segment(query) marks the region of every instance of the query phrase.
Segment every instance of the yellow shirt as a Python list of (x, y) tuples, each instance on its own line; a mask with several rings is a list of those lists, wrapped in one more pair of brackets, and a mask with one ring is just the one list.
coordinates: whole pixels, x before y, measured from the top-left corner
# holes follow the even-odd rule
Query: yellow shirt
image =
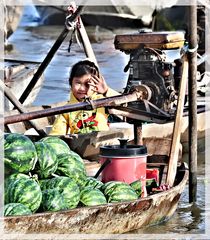
[[(107, 122), (108, 116), (105, 112), (105, 108), (101, 107), (103, 108), (99, 108), (92, 110), (80, 110), (68, 113), (63, 113), (65, 114), (58, 115), (53, 125), (51, 130), (50, 135), (62, 135), (69, 134), (86, 133), (94, 131), (104, 131), (109, 130), (109, 127)], [(106, 94), (106, 97), (109, 97), (119, 95), (119, 93), (109, 88)], [(80, 102), (75, 98), (73, 94), (71, 92), (69, 104), (73, 104), (78, 103)], [(93, 100), (99, 99), (105, 97), (101, 94), (95, 94), (90, 98)]]

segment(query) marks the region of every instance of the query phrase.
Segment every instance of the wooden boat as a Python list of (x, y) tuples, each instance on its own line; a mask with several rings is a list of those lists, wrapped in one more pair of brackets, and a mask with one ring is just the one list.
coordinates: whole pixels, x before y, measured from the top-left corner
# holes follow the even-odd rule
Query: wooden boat
[[(25, 89), (28, 85), (36, 71), (37, 71), (38, 65), (33, 63), (28, 62), (24, 62), (12, 60), (5, 60), (4, 65), (4, 82), (6, 85), (11, 91), (15, 96), (18, 100), (19, 99)], [(29, 106), (33, 103), (41, 89), (44, 79), (44, 75), (42, 75), (35, 86), (32, 90), (30, 94), (25, 101), (23, 105), (25, 106)], [(5, 111), (12, 110), (13, 106), (5, 97), (5, 101), (4, 106)]]
[[(155, 8), (150, 6), (134, 6), (130, 5), (118, 6), (111, 0), (108, 6), (108, 2), (104, 5), (99, 5), (93, 6), (91, 5), (87, 5), (81, 15), (84, 25), (99, 26), (105, 28), (113, 28), (126, 27), (137, 28), (142, 27), (149, 26), (152, 20), (152, 14)], [(51, 25), (65, 24), (65, 13), (67, 9), (67, 6), (55, 6), (37, 5), (36, 8), (40, 16), (41, 22), (40, 20), (40, 24)]]
[(181, 194), (184, 189), (188, 176), (187, 170), (182, 169), (178, 169), (176, 184), (174, 187), (167, 191), (155, 194), (145, 198), (130, 202), (115, 203), (92, 207), (84, 207), (71, 210), (51, 213), (42, 213), (26, 216), (8, 217), (4, 218), (4, 227), (5, 233), (35, 233), (60, 234), (93, 233), (97, 234), (108, 233), (122, 233), (131, 231), (142, 227), (160, 223), (171, 218), (175, 211)]
[[(39, 233), (56, 234), (101, 234), (122, 233), (127, 232), (147, 226), (157, 224), (167, 220), (171, 218), (176, 210), (181, 194), (185, 187), (188, 177), (187, 165), (181, 162), (178, 166), (174, 185), (171, 189), (153, 194), (143, 198), (133, 201), (117, 203), (112, 203), (89, 207), (78, 207), (74, 209), (56, 212), (46, 212), (23, 216), (13, 216), (4, 218), (4, 233), (9, 234), (15, 233), (22, 234), (28, 233), (35, 234)], [(163, 169), (168, 163), (168, 156), (163, 154), (168, 150), (170, 140), (155, 140), (153, 139), (147, 143), (149, 147), (148, 152), (150, 153), (154, 152), (154, 155), (149, 155), (147, 159), (147, 167), (156, 167)], [(100, 165), (96, 163), (89, 163), (90, 164), (86, 164), (89, 174), (93, 175), (93, 170), (97, 170)], [(153, 147), (158, 143), (160, 147), (161, 142), (162, 149)], [(162, 182), (164, 179), (164, 171), (160, 171), (162, 174)]]
[[(158, 124), (153, 123), (149, 124), (144, 124), (142, 127), (142, 133), (143, 137), (148, 138), (155, 138), (153, 137), (162, 138), (169, 138), (172, 136), (173, 128), (173, 122), (168, 122), (170, 123)], [(198, 151), (201, 152), (205, 151), (205, 140), (208, 133), (209, 135), (210, 125), (206, 123), (208, 122), (206, 121), (210, 116), (210, 112), (208, 109), (207, 111), (197, 114), (197, 127), (198, 143), (197, 141), (198, 147)], [(183, 146), (183, 152), (188, 152), (188, 133), (189, 135), (188, 126), (188, 116), (187, 116), (183, 118), (183, 120), (181, 128), (181, 142)]]
[(9, 38), (16, 29), (19, 23), (22, 16), (23, 10), (23, 6), (11, 5), (5, 5), (4, 8), (4, 34), (5, 40)]
[[(4, 227), (5, 233), (40, 233), (73, 234), (88, 233), (86, 234), (121, 233), (128, 232), (142, 227), (156, 224), (168, 220), (174, 213), (177, 207), (180, 196), (184, 189), (188, 176), (188, 172), (184, 163), (180, 165), (178, 162), (180, 154), (180, 147), (176, 137), (180, 134), (179, 130), (173, 137), (173, 139), (159, 139), (155, 138), (151, 139), (144, 139), (144, 143), (148, 149), (147, 164), (147, 168), (158, 168), (159, 170), (160, 183), (169, 183), (171, 187), (169, 190), (158, 192), (147, 197), (142, 197), (137, 200), (118, 203), (110, 203), (102, 205), (89, 207), (80, 207), (70, 210), (65, 211), (40, 213), (24, 216), (4, 217)], [(173, 145), (175, 151), (171, 152), (171, 145)], [(81, 148), (81, 141), (78, 141), (78, 144)], [(63, 136), (65, 141), (67, 136)], [(166, 170), (168, 165), (168, 172)], [(80, 139), (85, 139), (84, 137)]]

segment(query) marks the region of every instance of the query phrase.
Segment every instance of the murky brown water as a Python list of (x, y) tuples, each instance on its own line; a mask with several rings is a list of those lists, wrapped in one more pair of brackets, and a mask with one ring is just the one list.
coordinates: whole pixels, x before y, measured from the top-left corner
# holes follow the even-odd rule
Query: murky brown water
[[(183, 194), (182, 194), (180, 203), (176, 212), (172, 219), (165, 223), (140, 230), (135, 231), (132, 233), (163, 234), (175, 233), (178, 234), (196, 234), (204, 234), (205, 230), (205, 183), (206, 179), (204, 174), (205, 172), (205, 149), (204, 152), (198, 154), (198, 184), (197, 203), (193, 205), (188, 203), (188, 187), (187, 185)], [(68, 78), (70, 66), (79, 60), (85, 58), (83, 51), (78, 45), (79, 44), (73, 42), (70, 53), (67, 52), (70, 36), (68, 36), (45, 71), (45, 82), (34, 104), (37, 105), (54, 103), (55, 102), (67, 100), (69, 96)], [(41, 63), (63, 28), (62, 26), (54, 27), (43, 27), (19, 27), (9, 40), (13, 47), (13, 51), (6, 53), (5, 57), (24, 60), (37, 61)], [(101, 71), (109, 85), (118, 91), (122, 91), (126, 84), (127, 76), (123, 71), (124, 67), (128, 61), (128, 56), (121, 52), (114, 49), (113, 38), (114, 40), (114, 33), (100, 29), (91, 28), (93, 29), (88, 29), (91, 33), (91, 39), (94, 41), (92, 45)], [(129, 30), (130, 32), (135, 30)], [(192, 239), (188, 237), (187, 239)]]

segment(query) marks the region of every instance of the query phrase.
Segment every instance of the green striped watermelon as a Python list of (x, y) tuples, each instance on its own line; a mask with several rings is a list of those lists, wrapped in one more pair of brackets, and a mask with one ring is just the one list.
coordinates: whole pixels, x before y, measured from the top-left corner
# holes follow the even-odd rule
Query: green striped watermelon
[(23, 204), (29, 208), (32, 212), (35, 212), (39, 207), (41, 203), (42, 197), (42, 193), (39, 185), (35, 180), (31, 179), (24, 178), (20, 178), (11, 183), (8, 188), (8, 199), (9, 203), (19, 203)]
[(64, 175), (69, 177), (75, 180), (75, 181), (81, 189), (85, 184), (87, 178), (85, 166), (83, 160), (82, 162), (75, 156), (71, 154), (65, 154), (67, 155), (60, 156), (58, 160), (58, 167), (56, 173), (56, 174), (60, 175)]
[(61, 154), (62, 155), (68, 154), (72, 152), (69, 147), (67, 143), (58, 137), (52, 136), (47, 136), (49, 137), (45, 137), (40, 140), (42, 142), (49, 144), (54, 150), (58, 158)]
[(33, 143), (27, 136), (20, 134), (15, 133), (5, 134), (4, 149), (4, 157), (5, 169), (5, 173), (12, 172), (18, 172), (27, 173), (33, 169), (37, 160), (37, 155), (35, 147)]
[(20, 173), (15, 173), (9, 176), (10, 177), (5, 178), (4, 185), (4, 200), (5, 204), (9, 203), (8, 194), (8, 192), (10, 184), (12, 184), (15, 180), (23, 178), (27, 179), (31, 179), (30, 178), (28, 175)]
[(105, 197), (103, 193), (98, 189), (94, 189), (91, 187), (85, 187), (81, 192), (80, 198), (80, 202), (85, 206), (93, 206), (97, 205), (106, 204), (107, 202)]
[(140, 198), (142, 191), (142, 184), (140, 180), (137, 180), (131, 183), (130, 184), (130, 185), (135, 191)]
[(41, 206), (44, 211), (58, 211), (67, 209), (65, 204), (65, 200), (64, 199), (63, 194), (61, 194), (59, 189), (55, 188), (53, 189), (49, 189), (42, 192), (42, 201)]
[(52, 179), (40, 179), (42, 180), (38, 180), (38, 182), (42, 191), (46, 190), (50, 187), (48, 187), (48, 182)]
[(133, 188), (129, 185), (116, 185), (113, 190), (108, 196), (108, 202), (119, 202), (130, 201), (138, 199), (138, 196)]
[(104, 184), (102, 182), (95, 178), (88, 176), (86, 179), (85, 187), (90, 187), (100, 189)]
[(47, 189), (55, 189), (55, 188), (59, 190), (60, 194), (62, 194), (67, 208), (68, 209), (76, 208), (79, 202), (80, 196), (80, 190), (78, 186), (75, 182), (75, 181), (68, 177), (63, 176), (59, 176), (48, 180), (47, 181), (44, 186)]
[(57, 158), (56, 153), (52, 147), (52, 146), (44, 142), (36, 142), (35, 145), (37, 153), (38, 160), (35, 166), (35, 172), (37, 172), (41, 179), (42, 178), (47, 178), (51, 176), (56, 171), (58, 166), (58, 162)]
[(127, 183), (119, 181), (110, 181), (106, 183), (101, 187), (102, 192), (104, 192), (105, 196), (109, 196), (114, 190), (116, 187), (117, 186), (127, 186), (125, 187), (129, 186)]
[(21, 215), (28, 215), (32, 214), (31, 210), (26, 206), (20, 203), (9, 203), (4, 206), (4, 216)]

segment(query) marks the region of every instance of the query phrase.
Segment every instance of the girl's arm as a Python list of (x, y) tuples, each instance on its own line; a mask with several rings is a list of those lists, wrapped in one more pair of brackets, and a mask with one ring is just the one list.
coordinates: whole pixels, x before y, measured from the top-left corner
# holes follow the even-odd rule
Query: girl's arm
[(67, 117), (66, 115), (68, 114), (60, 114), (62, 115), (58, 115), (55, 121), (49, 134), (50, 135), (64, 135), (68, 134), (68, 122)]

